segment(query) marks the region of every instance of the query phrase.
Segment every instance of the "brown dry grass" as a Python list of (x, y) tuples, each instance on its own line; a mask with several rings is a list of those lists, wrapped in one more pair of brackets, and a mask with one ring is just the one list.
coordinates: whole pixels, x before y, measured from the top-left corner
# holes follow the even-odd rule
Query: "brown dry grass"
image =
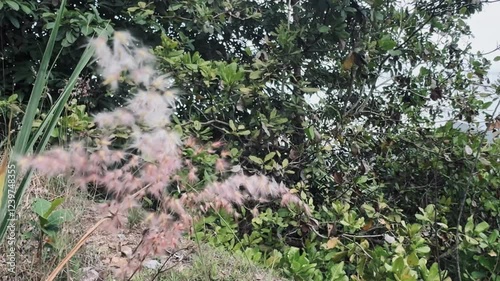
[[(85, 232), (95, 224), (100, 218), (96, 210), (97, 203), (95, 198), (90, 198), (75, 188), (58, 179), (48, 181), (41, 177), (35, 175), (18, 211), (20, 219), (18, 238), (17, 280), (36, 281), (45, 279), (77, 242)], [(185, 241), (183, 246), (187, 249), (159, 258), (158, 263), (170, 259), (164, 268), (173, 268), (169, 271), (158, 276), (156, 280), (170, 281), (177, 280), (184, 281), (193, 280), (285, 280), (279, 278), (273, 273), (265, 270), (249, 262), (243, 258), (234, 256), (224, 251), (204, 245), (200, 248), (190, 241)], [(83, 246), (64, 268), (56, 280), (87, 280), (84, 275), (91, 273), (98, 274), (99, 278), (93, 280), (112, 280), (112, 269), (126, 262), (126, 256), (137, 244), (141, 240), (142, 230), (139, 223), (126, 229), (116, 236), (97, 231), (89, 237)], [(33, 238), (24, 237), (23, 234), (35, 229), (29, 222), (34, 222), (37, 218), (31, 210), (31, 205), (36, 198), (43, 198), (50, 201), (58, 197), (64, 197), (65, 201), (59, 208), (68, 209), (73, 213), (74, 219), (64, 224), (59, 237), (58, 250), (50, 252), (45, 251), (41, 259), (37, 256), (38, 242)], [(157, 271), (152, 270), (145, 270), (135, 275), (134, 280), (151, 280)], [(0, 272), (7, 272), (7, 267), (0, 254)], [(12, 280), (11, 277), (3, 276), (0, 280)], [(0, 246), (0, 253), (4, 251)], [(135, 215), (140, 219), (140, 214)]]

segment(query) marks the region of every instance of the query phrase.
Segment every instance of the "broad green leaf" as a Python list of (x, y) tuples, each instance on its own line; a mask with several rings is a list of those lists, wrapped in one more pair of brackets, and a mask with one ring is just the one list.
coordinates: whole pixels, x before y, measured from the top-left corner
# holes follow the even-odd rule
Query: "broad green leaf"
[(265, 162), (266, 162), (273, 158), (276, 154), (276, 152), (271, 152), (265, 156), (264, 161)]
[(50, 207), (43, 216), (43, 217), (47, 218), (56, 208), (64, 202), (64, 198), (63, 197), (59, 197), (59, 198), (54, 199), (51, 203)]
[(398, 274), (402, 272), (405, 266), (405, 265), (403, 257), (399, 257), (393, 262), (392, 267), (392, 272)]
[(20, 28), (20, 24), (18, 19), (11, 14), (8, 14), (6, 15), (7, 17), (14, 27), (19, 28)]
[(473, 231), (474, 227), (474, 222), (472, 217), (473, 216), (469, 217), (465, 226), (465, 233), (469, 233)]
[(473, 245), (478, 245), (479, 243), (476, 239), (467, 235), (465, 235), (465, 240), (469, 243)]
[(479, 157), (479, 161), (484, 165), (487, 166), (491, 166), (491, 162), (483, 157)]
[(376, 212), (373, 206), (369, 205), (371, 204), (364, 203), (361, 207), (367, 212), (368, 216), (371, 216), (375, 214)]
[(415, 251), (418, 253), (422, 254), (426, 254), (430, 252), (431, 248), (430, 250), (430, 247), (426, 246), (421, 246), (423, 247), (418, 247)]
[(197, 131), (199, 131), (201, 128), (201, 123), (197, 120), (196, 119), (193, 123), (193, 128)]
[(43, 225), (42, 229), (41, 229), (43, 233), (47, 235), (49, 237), (56, 237), (57, 234), (59, 230), (59, 227), (56, 225), (51, 225), (47, 222), (45, 222), (41, 225)]
[(345, 271), (343, 270), (344, 264), (343, 260), (342, 262), (338, 263), (332, 265), (330, 269), (331, 277), (334, 278), (338, 278), (344, 276), (345, 276)]
[(238, 135), (245, 136), (250, 135), (251, 133), (251, 131), (249, 130), (246, 130), (238, 132)]
[(426, 279), (426, 281), (440, 281), (440, 278), (439, 274), (440, 270), (439, 271), (438, 265), (437, 263), (433, 263), (430, 269), (429, 268), (429, 273)]
[(496, 241), (500, 234), (498, 230), (494, 229), (496, 230), (492, 231), (492, 232), (488, 238), (488, 243), (492, 244), (493, 243)]
[(477, 233), (481, 233), (485, 231), (485, 230), (489, 228), (489, 224), (488, 223), (483, 221), (484, 222), (482, 222), (477, 225), (476, 226), (474, 231)]
[(11, 103), (17, 100), (18, 96), (17, 94), (14, 94), (10, 95), (7, 101), (10, 103)]
[(250, 79), (255, 80), (255, 79), (259, 79), (261, 77), (262, 73), (262, 71), (254, 71), (250, 73)]
[(236, 131), (237, 129), (235, 125), (233, 120), (230, 120), (229, 123), (229, 127), (230, 127), (232, 131)]
[(252, 89), (250, 88), (244, 87), (239, 88), (239, 90), (244, 94), (248, 94), (252, 92)]
[(419, 261), (417, 254), (414, 252), (412, 252), (407, 258), (407, 263), (412, 267), (416, 267), (418, 265)]
[(386, 51), (394, 49), (397, 45), (397, 43), (393, 40), (392, 40), (388, 34), (378, 41), (378, 43), (381, 49)]
[(310, 140), (314, 140), (315, 136), (314, 132), (314, 128), (315, 127), (312, 126), (308, 127), (305, 131), (307, 136)]
[(415, 216), (418, 220), (425, 221), (429, 221), (429, 219), (425, 216), (421, 214), (415, 214)]
[(275, 249), (273, 253), (265, 262), (265, 264), (270, 267), (272, 267), (279, 263), (282, 258), (282, 254), (278, 251), (276, 250)]
[(401, 50), (389, 50), (388, 53), (389, 55), (394, 57), (399, 56), (403, 53), (402, 52)]
[(171, 11), (175, 11), (183, 7), (185, 5), (181, 3), (179, 4), (173, 4), (168, 6), (168, 10)]
[(330, 27), (323, 25), (319, 27), (318, 30), (320, 33), (326, 33), (330, 31)]
[(495, 270), (497, 262), (498, 262), (497, 258), (481, 256), (478, 260), (481, 265), (491, 271)]
[(63, 223), (73, 218), (73, 216), (70, 211), (66, 210), (56, 210), (49, 216), (48, 220), (48, 224), (50, 225), (54, 225), (58, 226)]
[(37, 198), (35, 202), (33, 203), (32, 210), (39, 216), (43, 218), (48, 218), (44, 216), (50, 208), (52, 203), (42, 198)]
[(306, 93), (314, 93), (319, 91), (321, 89), (316, 88), (304, 87), (306, 88), (301, 88), (300, 90)]
[(8, 6), (13, 9), (13, 10), (18, 11), (20, 7), (19, 4), (14, 1), (10, 0), (5, 0), (5, 4), (6, 2)]
[(360, 177), (356, 180), (357, 185), (358, 184), (362, 184), (367, 182), (368, 181), (368, 177), (364, 175)]
[(58, 129), (57, 127), (53, 129), (51, 135), (51, 137), (58, 138), (60, 136), (59, 127)]
[(263, 163), (262, 159), (261, 159), (258, 157), (251, 155), (250, 157), (249, 155), (249, 159), (253, 162), (257, 164), (261, 164), (262, 165)]
[(187, 64), (186, 65), (186, 66), (189, 70), (197, 72), (195, 71), (198, 71), (198, 66), (197, 64), (193, 64), (189, 63)]

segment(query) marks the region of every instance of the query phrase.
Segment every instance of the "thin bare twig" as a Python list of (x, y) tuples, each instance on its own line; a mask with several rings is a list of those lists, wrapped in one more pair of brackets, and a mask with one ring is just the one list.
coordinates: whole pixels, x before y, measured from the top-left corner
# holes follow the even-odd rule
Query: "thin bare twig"
[(188, 246), (189, 247), (182, 248), (175, 251), (171, 253), (171, 254), (165, 261), (162, 265), (157, 271), (156, 273), (151, 280), (152, 281), (153, 281), (162, 273), (166, 272), (171, 269), (179, 263), (182, 259), (175, 263), (171, 266), (165, 269), (163, 269), (167, 263), (176, 253), (181, 251), (182, 250), (186, 250), (190, 249), (191, 251), (188, 253), (191, 253), (192, 252), (192, 247)]
[(65, 265), (74, 255), (80, 249), (83, 244), (98, 227), (103, 223), (109, 220), (111, 217), (110, 218), (109, 216), (104, 218), (99, 221), (91, 228), (86, 232), (74, 247), (67, 255), (58, 265), (47, 278), (46, 281), (53, 281), (57, 275), (62, 269)]

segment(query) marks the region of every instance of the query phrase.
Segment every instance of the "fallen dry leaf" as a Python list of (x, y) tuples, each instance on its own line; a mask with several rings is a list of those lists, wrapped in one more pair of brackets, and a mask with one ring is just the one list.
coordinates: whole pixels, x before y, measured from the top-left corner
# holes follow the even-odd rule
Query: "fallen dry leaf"
[(330, 238), (326, 244), (326, 249), (331, 249), (335, 248), (339, 241), (339, 238), (337, 237), (333, 237), (331, 238)]

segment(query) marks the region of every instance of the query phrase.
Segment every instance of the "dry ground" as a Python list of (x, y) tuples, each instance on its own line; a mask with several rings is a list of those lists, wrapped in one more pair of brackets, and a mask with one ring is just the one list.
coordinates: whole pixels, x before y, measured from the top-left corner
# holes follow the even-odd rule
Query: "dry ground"
[[(20, 218), (18, 238), (17, 280), (44, 280), (84, 234), (90, 228), (99, 220), (99, 215), (96, 211), (96, 200), (81, 193), (61, 180), (55, 180), (47, 181), (39, 177), (34, 177), (32, 185), (25, 195), (23, 202), (18, 211)], [(253, 264), (241, 257), (235, 256), (223, 250), (217, 249), (204, 244), (198, 244), (191, 241), (184, 241), (182, 250), (154, 260), (148, 260), (143, 264), (151, 269), (147, 269), (137, 274), (132, 280), (194, 281), (199, 280), (284, 280), (275, 273)], [(94, 232), (58, 276), (58, 280), (81, 280), (86, 281), (113, 280), (112, 273), (113, 269), (125, 263), (128, 255), (140, 240), (142, 230), (139, 224), (128, 228), (118, 235), (109, 235), (101, 231)], [(49, 201), (61, 196), (65, 197), (65, 201), (59, 208), (69, 209), (73, 213), (74, 219), (64, 224), (59, 238), (57, 250), (50, 252), (45, 250), (42, 256), (38, 255), (38, 241), (34, 238), (25, 237), (26, 233), (34, 229), (30, 222), (36, 222), (36, 217), (31, 210), (31, 205), (35, 198), (43, 198)], [(7, 268), (2, 254), (4, 250), (0, 245), (0, 272), (6, 272)], [(0, 280), (13, 280), (0, 273)], [(159, 269), (162, 265), (168, 271), (158, 274)]]

